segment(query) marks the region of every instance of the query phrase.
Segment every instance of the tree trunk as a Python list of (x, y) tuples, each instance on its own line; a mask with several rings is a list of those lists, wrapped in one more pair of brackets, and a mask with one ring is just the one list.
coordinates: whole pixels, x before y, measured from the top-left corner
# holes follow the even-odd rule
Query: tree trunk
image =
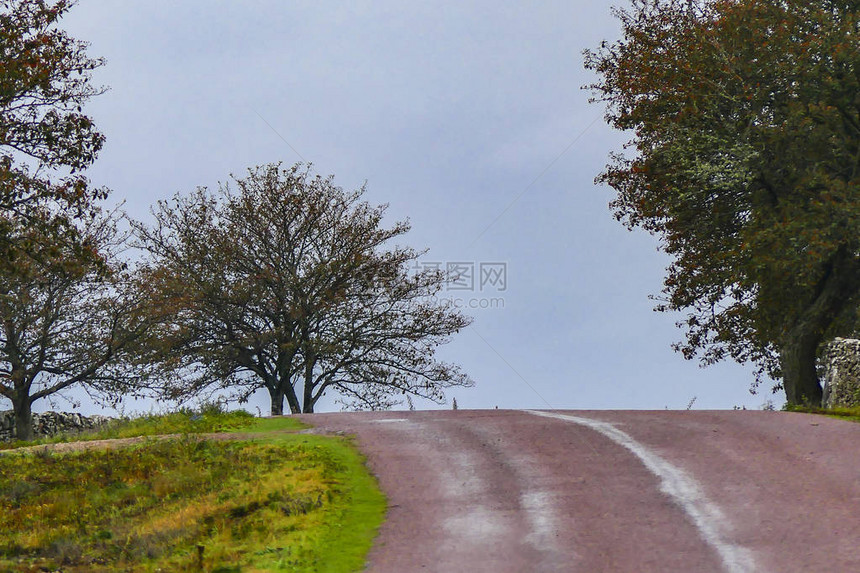
[(24, 441), (29, 441), (34, 439), (34, 433), (32, 421), (31, 403), (28, 396), (23, 396), (18, 399), (13, 400), (13, 406), (15, 418), (16, 430), (16, 439)]
[(823, 394), (816, 370), (816, 362), (818, 347), (824, 340), (824, 335), (857, 292), (860, 279), (860, 266), (852, 253), (844, 249), (839, 250), (822, 278), (816, 297), (784, 335), (780, 350), (780, 360), (783, 377), (783, 384), (788, 404), (820, 407)]
[(285, 383), (279, 381), (274, 384), (267, 384), (271, 399), (271, 416), (278, 416), (284, 415), (284, 400), (286, 398), (291, 414), (295, 414), (302, 413), (295, 392), (289, 382)]
[(287, 381), (287, 387), (286, 394), (291, 413), (293, 414), (297, 414), (301, 413), (301, 408), (299, 403), (295, 391), (292, 386)]
[(273, 389), (269, 389), (271, 400), (271, 416), (279, 416), (283, 415), (284, 392), (278, 389)]
[(790, 405), (803, 405), (820, 407), (822, 402), (822, 389), (816, 369), (816, 362), (817, 350), (822, 338), (812, 335), (790, 338), (781, 349), (780, 358), (783, 376), (783, 384), (787, 401)]
[(314, 409), (313, 390), (313, 374), (315, 363), (315, 358), (311, 357), (305, 360), (304, 386), (303, 391), (304, 396), (303, 401), (303, 413), (313, 413)]

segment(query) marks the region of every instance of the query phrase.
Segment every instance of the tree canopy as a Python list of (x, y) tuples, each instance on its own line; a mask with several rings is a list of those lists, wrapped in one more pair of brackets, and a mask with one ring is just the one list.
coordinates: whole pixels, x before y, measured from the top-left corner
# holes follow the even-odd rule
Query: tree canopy
[(616, 11), (623, 28), (623, 39), (586, 52), (586, 66), (601, 77), (592, 87), (596, 100), (607, 102), (607, 122), (633, 134), (627, 152), (618, 152), (598, 180), (613, 186), (618, 195), (611, 205), (617, 218), (631, 227), (639, 226), (659, 236), (661, 248), (673, 256), (659, 310), (685, 311), (686, 340), (677, 346), (688, 359), (699, 356), (705, 365), (730, 357), (741, 362), (752, 362), (784, 388), (789, 403), (820, 403), (821, 389), (815, 369), (816, 354), (822, 342), (836, 335), (851, 335), (857, 329), (860, 294), (860, 42), (857, 0), (788, 1), (784, 0), (636, 0), (631, 9)]
[(27, 244), (17, 237), (17, 243), (11, 240), (11, 221), (17, 218), (66, 227), (63, 235), (72, 238), (75, 227), (67, 221), (92, 208), (95, 201), (106, 196), (106, 190), (92, 188), (81, 172), (93, 163), (105, 140), (82, 109), (87, 100), (103, 91), (91, 84), (91, 72), (103, 64), (103, 60), (89, 58), (86, 54), (87, 44), (70, 37), (55, 25), (75, 2), (67, 0), (1, 0), (0, 5), (0, 215), (0, 263), (10, 260)]
[(154, 225), (135, 224), (141, 247), (149, 254), (142, 282), (148, 289), (150, 311), (162, 322), (152, 333), (149, 361), (164, 365), (168, 396), (191, 396), (205, 388), (227, 389), (241, 400), (262, 387), (270, 393), (272, 415), (282, 414), (285, 399), (291, 412), (310, 412), (327, 390), (336, 391), (348, 404), (369, 409), (391, 406), (405, 393), (442, 401), (444, 387), (471, 384), (471, 380), (456, 367), (434, 359), (435, 349), (471, 320), (433, 299), (448, 279), (437, 271), (409, 272), (418, 255), (413, 249), (388, 245), (410, 228), (405, 221), (382, 227), (385, 206), (373, 207), (361, 200), (365, 189), (347, 192), (298, 164), (286, 170), (276, 163), (249, 170), (248, 176), (220, 186), (214, 193), (204, 189), (157, 204)]
[(15, 411), (17, 439), (27, 440), (32, 437), (31, 404), (77, 386), (116, 396), (119, 385), (127, 386), (133, 376), (128, 350), (148, 329), (140, 309), (139, 289), (132, 288), (132, 276), (115, 255), (122, 243), (115, 215), (96, 212), (76, 220), (76, 240), (99, 254), (98, 258), (81, 259), (67, 241), (56, 242), (56, 228), (45, 234), (40, 226), (11, 221), (11, 237), (17, 241), (26, 241), (30, 246), (26, 253), (17, 257), (14, 269), (0, 264), (0, 395), (10, 400)]
[(32, 403), (83, 383), (95, 387), (115, 377), (119, 353), (141, 332), (134, 324), (134, 294), (126, 287), (131, 279), (115, 256), (118, 238), (115, 215), (104, 215), (97, 204), (108, 195), (106, 189), (93, 188), (82, 172), (93, 163), (105, 140), (82, 109), (88, 99), (104, 91), (91, 84), (91, 72), (104, 63), (86, 56), (87, 44), (70, 37), (56, 25), (75, 2), (68, 0), (0, 0), (0, 395), (13, 403), (18, 437), (25, 440), (32, 435), (30, 416)]

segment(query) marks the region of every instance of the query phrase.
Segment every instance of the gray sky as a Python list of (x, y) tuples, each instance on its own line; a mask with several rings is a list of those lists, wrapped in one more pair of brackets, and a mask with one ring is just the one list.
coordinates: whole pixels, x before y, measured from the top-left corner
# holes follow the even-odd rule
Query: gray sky
[[(240, 2), (137, 0), (81, 0), (62, 24), (72, 35), (91, 43), (90, 54), (108, 59), (95, 80), (111, 88), (87, 107), (108, 140), (90, 175), (95, 183), (111, 187), (133, 217), (146, 218), (153, 201), (242, 174), (247, 167), (274, 161), (311, 161), (321, 174), (334, 174), (339, 185), (352, 189), (367, 181), (371, 203), (390, 203), (390, 221), (408, 217), (414, 225), (406, 240), (410, 246), (430, 249), (425, 262), (455, 263), (506, 263), (507, 290), (475, 280), (475, 291), (448, 292), (466, 304), (492, 304), (503, 308), (469, 310), (476, 322), (441, 351), (443, 358), (460, 363), (478, 383), (475, 388), (451, 392), (461, 408), (684, 408), (695, 397), (695, 408), (759, 407), (770, 394), (749, 395), (750, 371), (730, 363), (702, 370), (669, 348), (683, 333), (673, 326), (679, 316), (654, 313), (648, 295), (659, 292), (667, 258), (656, 251), (656, 240), (643, 232), (628, 233), (609, 213), (612, 192), (593, 183), (612, 149), (618, 150), (626, 136), (611, 131), (602, 121), (602, 106), (587, 104), (588, 93), (580, 88), (594, 79), (582, 68), (582, 50), (619, 35), (608, 4), (573, 0), (558, 2)], [(267, 396), (251, 402), (267, 411)], [(338, 409), (330, 402), (319, 409)]]

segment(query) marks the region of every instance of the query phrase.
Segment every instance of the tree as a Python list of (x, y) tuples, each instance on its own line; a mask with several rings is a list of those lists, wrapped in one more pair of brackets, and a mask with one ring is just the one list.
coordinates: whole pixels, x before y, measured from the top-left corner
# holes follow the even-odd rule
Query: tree
[(410, 274), (409, 267), (419, 256), (413, 249), (386, 245), (410, 229), (402, 221), (387, 229), (381, 226), (386, 206), (373, 207), (361, 200), (365, 188), (349, 193), (298, 164), (288, 169), (272, 164), (250, 170), (247, 177), (219, 187), (217, 194), (200, 187), (195, 193), (157, 204), (154, 226), (135, 224), (141, 247), (150, 255), (145, 269), (150, 311), (162, 325), (152, 331), (149, 360), (164, 365), (167, 395), (174, 398), (188, 397), (206, 388), (227, 389), (241, 400), (262, 387), (270, 393), (272, 415), (282, 415), (285, 398), (291, 413), (309, 412), (327, 390), (337, 391), (351, 404), (369, 408), (387, 407), (396, 402), (394, 396), (408, 393), (441, 401), (445, 387), (472, 383), (457, 367), (434, 360), (435, 348), (471, 321), (433, 299), (447, 279), (436, 271)]
[(856, 0), (791, 1), (781, 0), (694, 1), (680, 0), (636, 0), (631, 10), (617, 11), (623, 27), (623, 39), (586, 53), (586, 67), (599, 73), (595, 99), (608, 103), (607, 121), (616, 128), (631, 131), (633, 153), (617, 154), (599, 179), (618, 191), (611, 208), (630, 228), (640, 226), (661, 238), (661, 248), (674, 257), (666, 276), (663, 301), (658, 310), (686, 311), (686, 340), (676, 346), (688, 358), (699, 356), (705, 365), (727, 358), (758, 364), (760, 377), (769, 374), (784, 389), (789, 404), (820, 404), (821, 390), (815, 367), (817, 351), (824, 340), (856, 331), (860, 298), (860, 56)]
[(82, 106), (91, 97), (104, 91), (91, 85), (90, 72), (103, 64), (103, 60), (87, 58), (85, 43), (73, 39), (54, 26), (75, 2), (66, 0), (1, 0), (0, 5), (0, 264), (7, 263), (28, 246), (18, 236), (12, 241), (16, 219), (49, 221), (53, 227), (64, 227), (58, 235), (74, 240), (75, 227), (68, 218), (83, 217), (97, 199), (104, 198), (106, 190), (92, 188), (80, 172), (93, 163), (105, 139), (96, 129), (91, 119), (82, 113)]
[(15, 415), (17, 438), (24, 440), (32, 439), (31, 409), (34, 402), (62, 392), (74, 386), (117, 393), (116, 384), (129, 384), (128, 349), (148, 329), (140, 311), (140, 298), (131, 287), (133, 276), (117, 259), (116, 252), (122, 238), (117, 229), (117, 218), (112, 215), (101, 215), (97, 211), (76, 221), (76, 242), (99, 256), (80, 258), (68, 241), (57, 241), (56, 229), (52, 228), (47, 232), (40, 226), (13, 220), (8, 221), (12, 239), (29, 243), (28, 255), (17, 257), (15, 269), (0, 265), (0, 395), (12, 402)]

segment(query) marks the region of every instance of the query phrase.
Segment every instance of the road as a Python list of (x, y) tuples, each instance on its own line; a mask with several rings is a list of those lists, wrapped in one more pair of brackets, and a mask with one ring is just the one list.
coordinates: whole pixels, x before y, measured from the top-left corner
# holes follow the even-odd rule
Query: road
[(860, 424), (793, 413), (743, 411), (713, 412), (691, 411), (458, 411), (315, 414), (304, 418), (320, 431), (354, 433), (389, 500), (389, 514), (369, 557), (368, 571), (380, 573), (436, 572), (661, 572), (705, 573), (712, 572), (860, 572)]

